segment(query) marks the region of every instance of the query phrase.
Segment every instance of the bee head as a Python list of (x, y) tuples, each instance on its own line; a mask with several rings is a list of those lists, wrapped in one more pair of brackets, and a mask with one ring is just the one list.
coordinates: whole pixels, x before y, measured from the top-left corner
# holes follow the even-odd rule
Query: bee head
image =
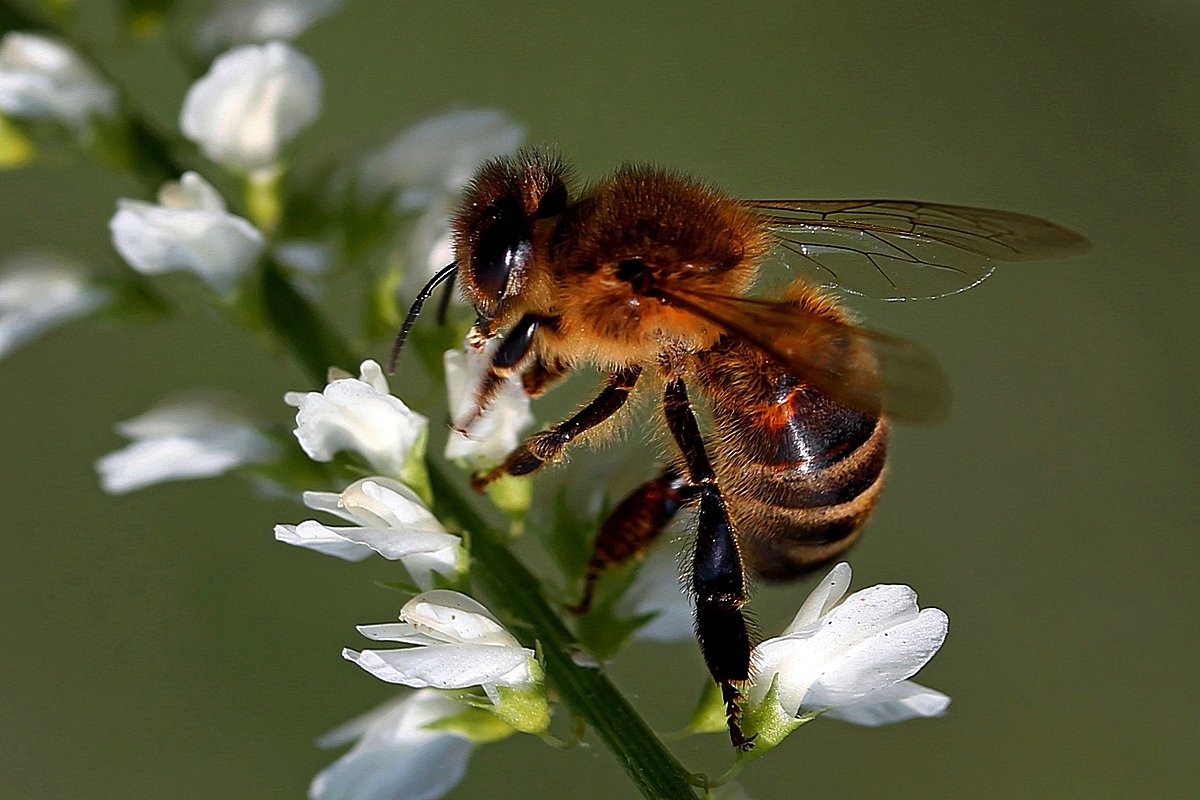
[(560, 216), (568, 204), (568, 195), (563, 166), (557, 158), (540, 151), (524, 151), (513, 157), (492, 160), (482, 166), (467, 189), (453, 223), (455, 258), (458, 268), (458, 279), (465, 295), (475, 306), (481, 318), (494, 319), (505, 300), (520, 294), (527, 284), (529, 267), (534, 255), (534, 232), (538, 221)]

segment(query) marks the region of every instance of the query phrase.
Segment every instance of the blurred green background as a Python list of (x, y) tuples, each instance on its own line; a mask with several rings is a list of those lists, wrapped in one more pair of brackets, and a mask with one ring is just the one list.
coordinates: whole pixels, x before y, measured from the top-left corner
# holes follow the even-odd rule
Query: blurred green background
[[(944, 426), (896, 430), (890, 485), (862, 543), (851, 553), (856, 585), (907, 582), (952, 619), (948, 643), (919, 679), (954, 696), (946, 718), (871, 730), (820, 720), (743, 773), (751, 797), (1195, 798), (1200, 791), (1197, 605), (1197, 303), (1196, 230), (1200, 212), (1200, 6), (1189, 2), (661, 3), (351, 3), (297, 41), (323, 70), (326, 111), (299, 143), (297, 158), (383, 142), (403, 126), (447, 107), (502, 107), (593, 177), (624, 160), (655, 160), (708, 178), (742, 196), (896, 196), (1011, 209), (1044, 216), (1088, 235), (1094, 251), (1069, 261), (1006, 266), (974, 292), (926, 304), (854, 303), (870, 325), (920, 341), (937, 353), (955, 386), (956, 411)], [(99, 798), (297, 797), (332, 756), (311, 746), (314, 737), (393, 693), (337, 655), (358, 640), (352, 625), (392, 617), (398, 600), (371, 582), (396, 576), (380, 559), (352, 565), (275, 543), (271, 525), (307, 517), (296, 503), (258, 498), (234, 478), (164, 485), (115, 499), (98, 491), (92, 461), (122, 443), (110, 427), (177, 389), (213, 385), (254, 397), (261, 411), (286, 422), (283, 391), (307, 387), (299, 368), (254, 348), (223, 318), (198, 310), (153, 326), (78, 325), (57, 331), (1, 361), (3, 550), (0, 559), (0, 797)], [(79, 159), (0, 175), (0, 254), (46, 245), (99, 266), (114, 263), (106, 227), (117, 196), (143, 196), (139, 185)], [(557, 752), (526, 736), (481, 749), (454, 797), (627, 797), (634, 791), (602, 747)], [(86, 1), (92, 45), (159, 122), (171, 124), (190, 79), (165, 42), (118, 45), (109, 3)], [(704, 674), (695, 646), (636, 646), (610, 671), (658, 729), (681, 726)], [(808, 586), (763, 589), (752, 606), (767, 633), (787, 621)], [(677, 745), (684, 763), (719, 774), (728, 756), (720, 736)], [(586, 476), (585, 455), (568, 468)]]

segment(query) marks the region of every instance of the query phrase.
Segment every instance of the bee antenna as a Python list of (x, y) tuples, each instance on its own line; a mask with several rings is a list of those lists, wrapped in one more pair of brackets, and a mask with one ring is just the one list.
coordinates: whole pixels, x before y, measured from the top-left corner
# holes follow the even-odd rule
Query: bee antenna
[(411, 329), (426, 300), (432, 295), (439, 285), (454, 277), (457, 267), (457, 262), (453, 262), (434, 274), (421, 290), (413, 302), (401, 327), (394, 341), (389, 358), (387, 368), (388, 374), (393, 374), (401, 351)]

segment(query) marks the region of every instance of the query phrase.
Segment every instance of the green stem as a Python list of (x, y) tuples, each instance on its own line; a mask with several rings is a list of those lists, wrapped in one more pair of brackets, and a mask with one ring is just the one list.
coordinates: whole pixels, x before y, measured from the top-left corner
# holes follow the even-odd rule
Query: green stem
[(300, 294), (272, 258), (265, 256), (263, 262), (261, 276), (261, 300), (263, 315), (272, 331), (291, 351), (317, 386), (325, 385), (329, 367), (339, 367), (351, 373), (355, 373), (358, 361), (337, 333), (329, 326), (310, 302)]
[(510, 552), (500, 536), (473, 507), (463, 483), (450, 477), (446, 466), (433, 463), (429, 472), (436, 496), (447, 517), (455, 517), (471, 534), (471, 548), (475, 563), (471, 573), (508, 612), (532, 628), (541, 645), (549, 677), (571, 710), (592, 726), (645, 798), (696, 800), (688, 771), (683, 767), (600, 670), (576, 665), (569, 654), (577, 641), (539, 591), (540, 581)]

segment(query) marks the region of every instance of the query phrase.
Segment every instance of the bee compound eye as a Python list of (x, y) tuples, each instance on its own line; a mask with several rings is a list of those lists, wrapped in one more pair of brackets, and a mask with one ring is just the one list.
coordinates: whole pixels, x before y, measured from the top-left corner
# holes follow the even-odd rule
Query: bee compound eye
[(482, 228), (472, 253), (471, 268), (475, 284), (482, 293), (493, 300), (499, 300), (507, 294), (513, 273), (523, 271), (528, 260), (531, 249), (529, 222), (519, 208), (511, 207), (506, 204), (497, 204), (491, 218)]

